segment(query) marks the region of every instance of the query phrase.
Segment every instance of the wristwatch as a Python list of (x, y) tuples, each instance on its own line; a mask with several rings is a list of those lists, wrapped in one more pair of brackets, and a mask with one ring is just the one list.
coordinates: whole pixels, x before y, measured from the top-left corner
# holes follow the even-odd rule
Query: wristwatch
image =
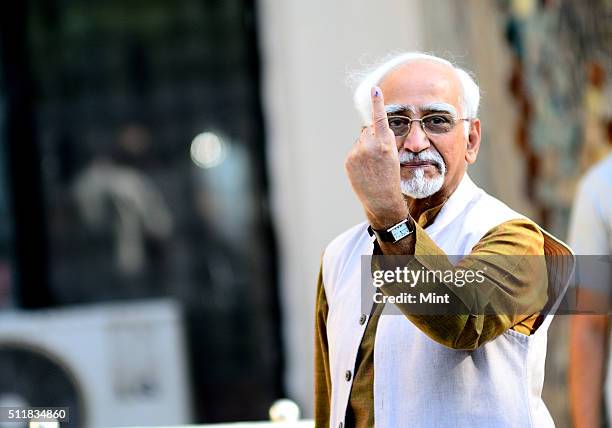
[(391, 227), (385, 230), (376, 230), (369, 226), (368, 229), (370, 236), (375, 235), (378, 240), (382, 242), (386, 242), (395, 243), (408, 236), (415, 230), (410, 228), (410, 218), (408, 218), (403, 220)]

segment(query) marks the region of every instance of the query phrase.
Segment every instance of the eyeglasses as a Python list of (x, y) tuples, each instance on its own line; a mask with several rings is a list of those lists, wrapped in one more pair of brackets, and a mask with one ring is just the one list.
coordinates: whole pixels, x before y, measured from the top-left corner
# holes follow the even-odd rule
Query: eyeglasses
[(420, 122), (421, 127), (425, 134), (430, 135), (439, 135), (450, 132), (456, 125), (460, 121), (469, 121), (472, 119), (466, 118), (455, 119), (453, 116), (446, 114), (441, 114), (438, 113), (427, 115), (419, 119), (405, 116), (389, 116), (387, 119), (390, 128), (396, 137), (402, 137), (410, 133), (412, 122), (416, 121)]

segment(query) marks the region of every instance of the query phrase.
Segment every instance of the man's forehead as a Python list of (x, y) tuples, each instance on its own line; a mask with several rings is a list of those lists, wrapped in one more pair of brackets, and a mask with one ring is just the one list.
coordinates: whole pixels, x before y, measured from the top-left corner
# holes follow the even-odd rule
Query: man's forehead
[(461, 92), (461, 86), (458, 76), (452, 67), (430, 61), (417, 61), (398, 66), (384, 77), (380, 83), (385, 99), (390, 103), (414, 104), (415, 105), (437, 101), (449, 103), (458, 106)]

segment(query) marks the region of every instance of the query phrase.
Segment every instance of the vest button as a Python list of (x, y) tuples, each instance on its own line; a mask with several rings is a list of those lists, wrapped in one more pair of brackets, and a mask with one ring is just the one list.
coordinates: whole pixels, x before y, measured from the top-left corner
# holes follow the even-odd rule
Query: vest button
[(360, 325), (366, 324), (365, 323), (367, 319), (367, 318), (366, 314), (362, 314), (360, 317), (359, 322)]
[(345, 377), (346, 381), (350, 381), (351, 380), (352, 374), (350, 370), (347, 370), (345, 373)]

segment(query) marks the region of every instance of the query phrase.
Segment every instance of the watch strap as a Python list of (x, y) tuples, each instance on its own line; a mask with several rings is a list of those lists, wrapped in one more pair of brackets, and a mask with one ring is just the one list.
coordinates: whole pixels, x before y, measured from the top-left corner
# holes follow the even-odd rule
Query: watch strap
[(388, 242), (395, 243), (408, 236), (415, 231), (411, 226), (410, 218), (407, 218), (385, 230), (376, 230), (369, 226), (368, 231), (371, 237), (375, 235), (378, 240), (382, 242)]

